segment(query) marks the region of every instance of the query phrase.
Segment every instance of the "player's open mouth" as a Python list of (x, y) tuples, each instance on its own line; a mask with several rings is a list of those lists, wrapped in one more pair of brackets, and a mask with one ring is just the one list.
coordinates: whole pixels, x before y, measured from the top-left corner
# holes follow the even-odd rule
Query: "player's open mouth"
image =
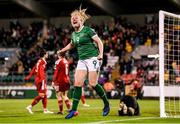
[(77, 24), (77, 21), (73, 21), (73, 24)]

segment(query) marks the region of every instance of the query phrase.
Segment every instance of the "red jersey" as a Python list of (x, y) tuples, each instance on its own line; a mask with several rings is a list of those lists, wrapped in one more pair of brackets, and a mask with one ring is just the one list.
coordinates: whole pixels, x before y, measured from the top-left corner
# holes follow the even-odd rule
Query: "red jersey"
[(69, 65), (68, 61), (64, 58), (60, 59), (58, 59), (55, 63), (55, 68), (53, 69), (55, 69), (53, 77), (53, 81), (56, 85), (62, 83), (70, 83), (69, 72)]
[(30, 73), (27, 77), (26, 79), (28, 80), (28, 79), (32, 77), (33, 73), (35, 77), (35, 82), (38, 83), (42, 83), (42, 81), (46, 82), (46, 75), (45, 70), (47, 62), (46, 63), (45, 59), (41, 58), (42, 59), (39, 59), (35, 66), (33, 68)]

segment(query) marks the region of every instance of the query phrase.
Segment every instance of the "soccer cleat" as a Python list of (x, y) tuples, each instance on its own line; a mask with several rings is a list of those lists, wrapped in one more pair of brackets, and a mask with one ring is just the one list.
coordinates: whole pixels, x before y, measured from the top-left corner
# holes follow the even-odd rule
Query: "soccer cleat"
[(106, 116), (109, 114), (110, 110), (110, 106), (108, 105), (106, 105), (103, 109), (103, 114), (101, 115)]
[(56, 113), (62, 115), (65, 113), (59, 111), (59, 112)]
[(84, 107), (89, 107), (91, 106), (87, 104), (83, 104)]
[(73, 116), (77, 116), (78, 115), (78, 111), (72, 110), (71, 109), (69, 113), (65, 118), (65, 119), (69, 119), (73, 117)]
[(26, 108), (30, 114), (34, 114), (32, 111), (32, 106), (28, 105), (30, 106), (27, 106)]
[(43, 113), (46, 114), (53, 114), (54, 112), (48, 110), (44, 110)]

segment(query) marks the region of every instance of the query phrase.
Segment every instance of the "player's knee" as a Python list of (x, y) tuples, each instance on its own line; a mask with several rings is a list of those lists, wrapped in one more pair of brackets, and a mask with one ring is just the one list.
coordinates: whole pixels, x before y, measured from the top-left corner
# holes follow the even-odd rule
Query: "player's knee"
[(39, 93), (39, 96), (42, 98), (46, 97), (45, 96), (45, 94), (43, 93)]
[(89, 82), (89, 85), (92, 87), (94, 87), (98, 84), (95, 82)]
[(61, 96), (59, 96), (57, 97), (58, 101), (59, 101), (63, 100)]
[(65, 100), (69, 100), (68, 96), (66, 95), (62, 98)]
[(83, 83), (83, 81), (75, 81), (74, 84), (74, 86), (81, 87), (82, 87)]
[(61, 95), (62, 94), (57, 94), (57, 97), (58, 101), (63, 99)]

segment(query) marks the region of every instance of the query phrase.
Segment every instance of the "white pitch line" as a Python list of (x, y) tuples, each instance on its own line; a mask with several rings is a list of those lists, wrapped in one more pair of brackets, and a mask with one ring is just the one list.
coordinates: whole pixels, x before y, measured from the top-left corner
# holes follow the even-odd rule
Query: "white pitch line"
[(112, 120), (105, 121), (91, 122), (86, 124), (102, 124), (107, 123), (120, 122), (128, 121), (141, 120), (154, 119), (158, 119), (161, 117), (144, 117), (140, 118), (136, 118), (126, 119)]

